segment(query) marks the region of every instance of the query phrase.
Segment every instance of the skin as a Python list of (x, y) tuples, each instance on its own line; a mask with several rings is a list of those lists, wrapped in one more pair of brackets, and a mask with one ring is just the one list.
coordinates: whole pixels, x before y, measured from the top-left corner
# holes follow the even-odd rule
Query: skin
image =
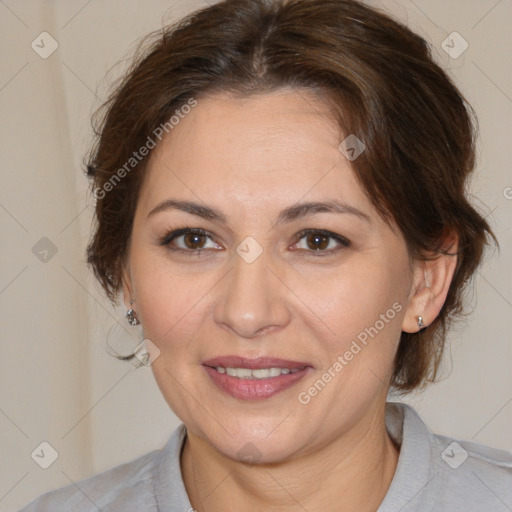
[[(181, 457), (182, 476), (193, 507), (198, 511), (237, 510), (275, 510), (376, 511), (390, 486), (400, 453), (385, 429), (385, 403), (401, 331), (416, 332), (418, 314), (427, 325), (436, 317), (445, 299), (457, 259), (443, 256), (434, 261), (411, 263), (402, 234), (380, 218), (356, 180), (349, 161), (337, 148), (345, 137), (328, 114), (328, 107), (309, 92), (284, 89), (243, 99), (220, 95), (203, 98), (152, 153), (137, 206), (124, 277), (124, 297), (127, 307), (132, 299), (146, 336), (161, 352), (152, 364), (155, 379), (167, 403), (187, 427), (188, 436)], [(252, 357), (269, 356), (307, 362), (313, 367), (299, 383), (272, 397), (260, 401), (236, 399), (216, 388), (201, 363), (210, 358), (230, 354)], [(396, 303), (402, 308), (330, 382), (305, 405), (297, 397), (319, 379), (365, 328), (371, 326)], [(275, 223), (281, 210), (299, 202), (341, 200), (362, 212), (369, 220), (347, 213), (318, 212), (282, 224)], [(160, 203), (169, 198), (207, 204), (223, 212), (228, 223), (224, 224), (172, 208), (147, 216)], [(327, 237), (326, 253), (307, 237), (298, 239), (297, 234), (305, 228), (329, 230), (350, 240), (348, 248)], [(182, 227), (203, 228), (212, 236), (198, 239), (183, 236), (163, 247), (159, 242), (171, 231)], [(251, 264), (237, 254), (236, 247), (250, 235), (263, 251)], [(257, 447), (258, 459), (253, 465), (239, 460), (238, 452), (249, 443)], [(185, 247), (200, 247), (202, 251), (174, 252), (169, 247)]]

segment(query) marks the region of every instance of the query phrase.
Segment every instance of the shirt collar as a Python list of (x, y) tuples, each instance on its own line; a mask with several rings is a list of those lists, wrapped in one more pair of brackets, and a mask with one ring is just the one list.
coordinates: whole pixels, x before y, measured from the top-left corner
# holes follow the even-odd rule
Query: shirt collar
[(394, 402), (386, 402), (386, 426), (389, 434), (400, 446), (400, 452), (397, 466), (390, 486), (377, 512), (389, 512), (418, 510), (421, 502), (421, 510), (427, 512), (432, 510), (433, 502), (430, 506), (425, 504), (423, 492), (428, 488), (429, 484), (440, 472), (439, 463), (432, 450), (434, 443), (433, 436), (414, 409), (406, 404)]

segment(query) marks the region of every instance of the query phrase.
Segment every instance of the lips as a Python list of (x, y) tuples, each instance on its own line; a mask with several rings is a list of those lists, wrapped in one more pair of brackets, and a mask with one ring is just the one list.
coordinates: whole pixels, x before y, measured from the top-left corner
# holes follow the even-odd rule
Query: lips
[(203, 365), (214, 368), (218, 367), (229, 368), (263, 369), (272, 367), (285, 368), (292, 370), (297, 369), (301, 369), (307, 367), (312, 367), (312, 365), (306, 362), (286, 360), (284, 359), (269, 357), (263, 357), (252, 359), (230, 355), (228, 356), (220, 356), (203, 362)]
[(260, 400), (269, 398), (293, 386), (312, 370), (312, 366), (305, 362), (269, 357), (262, 357), (254, 359), (250, 359), (238, 356), (221, 356), (204, 362), (203, 366), (211, 380), (219, 390), (235, 398), (245, 400)]

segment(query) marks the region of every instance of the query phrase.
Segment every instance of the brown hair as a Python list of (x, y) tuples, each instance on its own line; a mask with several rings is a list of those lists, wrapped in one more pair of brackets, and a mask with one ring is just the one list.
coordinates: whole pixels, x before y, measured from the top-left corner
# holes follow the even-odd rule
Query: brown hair
[(463, 291), (479, 264), (488, 239), (496, 240), (486, 220), (471, 206), (466, 196), (467, 179), (475, 166), (476, 119), (470, 106), (444, 71), (433, 61), (427, 41), (392, 18), (355, 0), (225, 0), (190, 15), (178, 24), (145, 37), (131, 66), (100, 111), (104, 113), (96, 129), (97, 139), (87, 169), (96, 197), (96, 227), (87, 250), (88, 262), (112, 302), (117, 302), (137, 200), (148, 158), (136, 162), (131, 169), (125, 166), (138, 148), (145, 146), (158, 127), (166, 123), (182, 105), (218, 91), (246, 95), (274, 90), (287, 86), (314, 91), (330, 103), (344, 133), (357, 135), (367, 148), (352, 164), (355, 174), (372, 203), (385, 220), (393, 219), (404, 234), (411, 258), (427, 258), (446, 250), (443, 244), (449, 232), (458, 236), (457, 266), (446, 300), (438, 317), (421, 333), (402, 333), (390, 386), (405, 393), (435, 379), (443, 351), (448, 322), (463, 313)]

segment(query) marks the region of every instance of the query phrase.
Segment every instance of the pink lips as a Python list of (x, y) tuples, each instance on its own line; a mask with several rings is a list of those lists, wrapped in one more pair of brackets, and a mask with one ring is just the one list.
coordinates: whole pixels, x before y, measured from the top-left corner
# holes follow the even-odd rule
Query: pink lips
[[(247, 400), (259, 400), (271, 397), (293, 385), (307, 374), (313, 368), (308, 363), (274, 358), (265, 357), (254, 359), (249, 359), (238, 356), (222, 356), (205, 361), (203, 365), (210, 378), (218, 388), (235, 398)], [(257, 369), (268, 368), (285, 368), (298, 371), (278, 376), (261, 379), (252, 378), (244, 379), (217, 372), (216, 367)]]

